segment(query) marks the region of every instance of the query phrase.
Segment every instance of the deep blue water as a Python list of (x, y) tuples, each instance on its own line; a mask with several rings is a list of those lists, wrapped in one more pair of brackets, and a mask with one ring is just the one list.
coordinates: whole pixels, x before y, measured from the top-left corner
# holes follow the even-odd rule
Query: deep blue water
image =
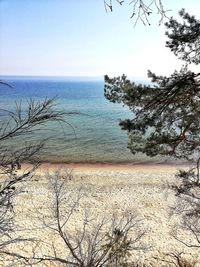
[[(56, 108), (65, 112), (78, 112), (78, 115), (65, 116), (66, 123), (51, 123), (47, 125), (39, 132), (35, 132), (34, 136), (29, 137), (29, 141), (36, 141), (42, 138), (48, 138), (46, 149), (40, 156), (41, 161), (64, 162), (110, 162), (114, 163), (143, 161), (147, 159), (140, 155), (133, 156), (127, 148), (127, 142), (128, 140), (126, 132), (122, 131), (118, 125), (119, 120), (132, 116), (131, 112), (127, 109), (118, 104), (113, 104), (104, 98), (103, 89), (103, 81), (76, 81), (35, 79), (18, 79), (8, 78), (3, 80), (7, 82), (14, 88), (9, 88), (4, 86), (0, 86), (0, 108), (12, 110), (15, 108), (15, 102), (21, 101), (22, 108), (26, 110), (27, 102), (31, 98), (37, 101), (41, 101), (45, 98), (57, 97), (56, 104)], [(24, 138), (23, 142), (27, 141)]]

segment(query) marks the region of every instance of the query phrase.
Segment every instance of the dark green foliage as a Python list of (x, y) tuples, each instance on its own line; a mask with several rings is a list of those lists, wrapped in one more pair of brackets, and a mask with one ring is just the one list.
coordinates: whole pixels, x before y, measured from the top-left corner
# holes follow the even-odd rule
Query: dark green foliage
[(195, 150), (199, 150), (200, 140), (199, 132), (200, 118), (200, 105), (199, 101), (200, 85), (199, 75), (189, 71), (185, 68), (178, 72), (174, 72), (169, 78), (165, 77), (157, 76), (149, 71), (148, 75), (152, 80), (153, 86), (137, 85), (131, 82), (124, 76), (111, 79), (105, 75), (105, 95), (111, 102), (121, 102), (129, 107), (134, 114), (134, 118), (126, 120), (120, 122), (122, 129), (127, 130), (130, 138), (129, 147), (133, 153), (142, 152), (150, 156), (154, 156), (158, 154), (165, 155), (174, 155), (180, 158), (186, 157), (188, 158), (193, 155)]
[[(123, 130), (127, 130), (129, 137), (129, 142), (128, 146), (133, 153), (141, 152), (145, 153), (149, 156), (164, 155), (174, 156), (180, 158), (192, 159), (195, 155), (199, 153), (200, 143), (200, 73), (195, 73), (189, 70), (186, 64), (180, 71), (175, 71), (170, 77), (158, 76), (150, 71), (148, 71), (148, 76), (151, 80), (151, 85), (138, 85), (128, 80), (124, 74), (121, 77), (109, 78), (106, 74), (105, 79), (105, 97), (112, 102), (124, 103), (133, 113), (133, 119), (121, 120), (120, 125)], [(184, 21), (182, 25), (172, 18), (166, 25), (171, 32), (166, 32), (169, 39), (167, 46), (177, 55), (188, 63), (193, 62), (199, 64), (199, 44), (200, 36), (199, 21), (182, 10), (180, 14)]]
[[(189, 64), (193, 63), (197, 65), (200, 63), (200, 21), (187, 13), (183, 9), (179, 13), (183, 22), (181, 23), (172, 18), (166, 23), (168, 40), (166, 44), (176, 56), (185, 61), (186, 65), (179, 71), (175, 71), (170, 77), (158, 76), (150, 71), (148, 71), (148, 76), (151, 80), (151, 85), (138, 85), (128, 80), (124, 74), (122, 77), (110, 78), (105, 75), (105, 97), (112, 102), (117, 102), (127, 106), (133, 113), (133, 118), (121, 121), (120, 125), (122, 129), (127, 131), (129, 136), (129, 142), (128, 146), (133, 153), (142, 152), (149, 156), (164, 155), (198, 161), (196, 167), (187, 171), (181, 171), (176, 175), (177, 183), (172, 188), (180, 200), (176, 207), (177, 212), (182, 215), (181, 228), (190, 232), (193, 236), (193, 240), (183, 240), (178, 233), (174, 233), (174, 237), (186, 246), (196, 248), (200, 248), (200, 143), (200, 73), (195, 73), (189, 69)], [(184, 263), (176, 266), (191, 266)], [(181, 259), (178, 256), (177, 260)]]
[(172, 19), (167, 23), (166, 24), (167, 28), (172, 31), (166, 33), (169, 38), (169, 41), (167, 41), (166, 46), (170, 48), (179, 58), (187, 62), (192, 63), (199, 64), (200, 58), (200, 21), (195, 18), (196, 17), (189, 15), (183, 8), (179, 13), (183, 21), (183, 23), (179, 23), (176, 19)]

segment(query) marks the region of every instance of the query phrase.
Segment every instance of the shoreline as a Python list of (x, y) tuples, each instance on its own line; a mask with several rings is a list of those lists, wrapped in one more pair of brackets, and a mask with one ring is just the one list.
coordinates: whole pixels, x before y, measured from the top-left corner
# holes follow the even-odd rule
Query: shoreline
[[(60, 163), (44, 162), (39, 165), (37, 172), (43, 173), (46, 171), (55, 171), (61, 169), (68, 169), (77, 172), (123, 172), (130, 173), (135, 171), (138, 172), (140, 171), (145, 172), (155, 172), (159, 171), (166, 172), (175, 172), (183, 168), (189, 168), (193, 165), (191, 164), (187, 163), (178, 163), (174, 164), (170, 163), (137, 163), (103, 163)], [(27, 163), (23, 163), (25, 164), (22, 164), (22, 169), (27, 168), (25, 167), (31, 166)]]

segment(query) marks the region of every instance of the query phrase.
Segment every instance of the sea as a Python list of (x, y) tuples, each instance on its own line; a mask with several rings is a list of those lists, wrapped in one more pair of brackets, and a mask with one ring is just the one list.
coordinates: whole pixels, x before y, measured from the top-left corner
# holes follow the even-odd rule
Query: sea
[[(42, 101), (46, 98), (56, 98), (55, 103), (55, 109), (66, 113), (63, 122), (52, 122), (35, 130), (34, 133), (19, 139), (22, 147), (28, 143), (32, 143), (37, 142), (42, 139), (46, 140), (45, 148), (39, 155), (39, 160), (43, 162), (62, 163), (134, 163), (151, 162), (155, 159), (148, 158), (144, 155), (140, 154), (132, 155), (127, 147), (128, 141), (127, 132), (120, 129), (119, 121), (128, 118), (132, 118), (133, 114), (128, 108), (118, 104), (109, 102), (104, 96), (104, 84), (103, 80), (91, 80), (51, 78), (11, 77), (0, 77), (0, 79), (13, 87), (0, 85), (0, 92), (1, 96), (0, 101), (1, 114), (5, 110), (14, 111), (17, 105), (21, 105), (23, 113), (27, 111), (27, 104), (30, 99), (36, 101)], [(19, 145), (19, 143), (12, 146)]]

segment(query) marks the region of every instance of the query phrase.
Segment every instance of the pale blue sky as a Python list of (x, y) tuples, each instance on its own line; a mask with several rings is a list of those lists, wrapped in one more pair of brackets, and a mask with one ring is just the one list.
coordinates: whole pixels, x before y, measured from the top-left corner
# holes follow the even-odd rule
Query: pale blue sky
[[(9, 75), (80, 76), (103, 76), (104, 74), (115, 75), (121, 75), (123, 72), (129, 76), (141, 79), (145, 78), (148, 69), (150, 69), (158, 74), (170, 74), (176, 68), (180, 67), (182, 63), (177, 61), (176, 57), (165, 47), (165, 29), (164, 25), (158, 26), (159, 17), (155, 14), (151, 20), (152, 27), (145, 26), (139, 23), (134, 28), (134, 21), (130, 19), (131, 10), (127, 0), (123, 8), (116, 5), (113, 13), (106, 13), (104, 7), (103, 0), (0, 0), (0, 75)], [(163, 0), (163, 4), (168, 8), (172, 9), (168, 16), (175, 15), (183, 7), (193, 14), (198, 14), (200, 10), (200, 0)]]

